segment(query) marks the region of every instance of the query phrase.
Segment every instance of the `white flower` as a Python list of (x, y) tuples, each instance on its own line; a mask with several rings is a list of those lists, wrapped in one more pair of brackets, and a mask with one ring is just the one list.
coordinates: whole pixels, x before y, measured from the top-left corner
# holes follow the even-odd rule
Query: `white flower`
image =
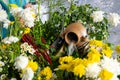
[(25, 21), (25, 25), (29, 27), (30, 28), (32, 28), (34, 25), (34, 21)]
[(109, 58), (105, 56), (103, 56), (103, 58), (100, 63), (100, 65), (102, 69), (106, 69), (114, 74), (111, 80), (118, 80), (117, 77), (120, 73), (120, 69), (119, 71), (120, 67), (120, 63), (116, 60), (118, 59)]
[(116, 76), (119, 76), (114, 74), (111, 80), (118, 80), (120, 79)]
[(23, 20), (28, 21), (34, 21), (34, 17), (32, 15), (31, 11), (28, 9), (24, 9), (26, 10), (22, 11), (20, 16)]
[(12, 78), (9, 80), (18, 80), (16, 78)]
[[(49, 11), (49, 7), (46, 7), (49, 5), (43, 5), (45, 4), (41, 5), (43, 4), (40, 5), (36, 4), (36, 5), (33, 6), (33, 10), (34, 9), (36, 14), (40, 13), (40, 15), (37, 15), (36, 19), (38, 22), (40, 18), (42, 22), (44, 24), (49, 18), (49, 14), (47, 12)], [(38, 8), (40, 6), (40, 10), (39, 12)]]
[(19, 39), (17, 37), (11, 36), (9, 38), (10, 41), (15, 43), (19, 41)]
[(2, 9), (1, 11), (0, 9), (0, 16), (1, 14), (0, 18), (0, 22), (4, 22), (4, 20), (6, 20), (8, 16), (7, 15), (6, 11)]
[(27, 45), (29, 46), (26, 46), (26, 47), (27, 52), (30, 48), (31, 50), (31, 45)]
[(89, 77), (92, 78), (97, 78), (99, 74), (99, 73), (101, 70), (101, 69), (98, 63), (92, 63), (94, 64), (89, 64), (86, 68), (86, 77), (89, 78)]
[(27, 66), (28, 62), (28, 57), (22, 55), (18, 56), (15, 60), (15, 63), (14, 64), (15, 68), (19, 70), (23, 69)]
[(0, 67), (1, 67), (5, 65), (4, 62), (0, 61)]
[(35, 52), (36, 51), (32, 48), (27, 51), (31, 54), (34, 54)]
[(8, 37), (7, 37), (2, 40), (3, 43), (7, 44), (11, 44), (13, 41), (15, 43), (19, 41), (20, 40), (16, 37), (12, 36)]
[(11, 44), (10, 40), (9, 42), (9, 37), (4, 38), (1, 42), (2, 42), (6, 44)]
[(27, 68), (24, 72), (22, 76), (22, 80), (32, 80), (33, 76), (34, 78), (34, 73), (31, 68)]
[(26, 43), (24, 43), (20, 45), (21, 51), (23, 53), (28, 51), (30, 54), (34, 54), (35, 52), (35, 51), (32, 46), (25, 42)]
[(1, 14), (0, 18), (0, 22), (1, 22), (5, 23), (3, 25), (3, 27), (7, 29), (10, 23), (10, 22), (7, 18), (8, 16), (5, 10), (1, 9), (0, 10), (0, 16)]
[(29, 27), (30, 27), (30, 28), (34, 26), (35, 15), (34, 17), (35, 13), (31, 8), (27, 8), (22, 11), (21, 12), (19, 16), (24, 20), (24, 24)]
[(21, 47), (19, 48), (23, 49), (27, 47), (28, 46), (29, 46), (27, 42), (25, 42), (19, 46)]
[(9, 27), (10, 21), (9, 20), (5, 20), (3, 26), (4, 28), (8, 29), (8, 25)]
[(33, 8), (28, 7), (30, 8), (27, 8), (23, 9), (19, 7), (17, 8), (13, 8), (12, 6), (11, 10), (10, 10), (13, 15), (17, 16), (23, 20), (25, 26), (26, 24), (27, 27), (31, 27), (30, 28), (34, 26), (35, 14), (34, 10), (31, 9)]
[(110, 13), (109, 18), (108, 19), (110, 23), (114, 26), (117, 26), (120, 22), (120, 16), (116, 13)]
[[(36, 5), (32, 5), (32, 10), (34, 10), (35, 14), (38, 14), (38, 4), (34, 4)], [(40, 8), (41, 8), (41, 7), (40, 6)], [(40, 12), (41, 12), (41, 11), (40, 10)]]
[(24, 10), (20, 7), (16, 8), (11, 7), (10, 10), (11, 13), (15, 16), (19, 16), (20, 12)]
[(101, 22), (103, 20), (104, 14), (103, 16), (104, 12), (102, 11), (96, 11), (92, 13), (91, 16), (92, 17), (94, 22)]
[(2, 74), (0, 77), (0, 80), (5, 80), (6, 76), (6, 74)]
[(120, 63), (116, 60), (118, 59), (109, 58), (105, 56), (103, 56), (103, 58), (100, 63), (101, 67), (106, 69), (111, 72), (116, 74), (120, 74), (120, 69), (119, 71), (120, 67)]

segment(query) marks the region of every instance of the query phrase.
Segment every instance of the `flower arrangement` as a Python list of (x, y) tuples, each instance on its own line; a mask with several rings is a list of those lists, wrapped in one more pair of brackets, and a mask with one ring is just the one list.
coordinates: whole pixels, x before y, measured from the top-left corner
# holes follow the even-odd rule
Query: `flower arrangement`
[[(69, 1), (71, 0), (65, 2), (69, 3), (69, 8), (67, 8), (62, 4), (61, 0), (59, 0), (55, 2), (51, 0), (49, 1), (48, 2), (49, 12), (45, 14), (49, 14), (49, 19), (43, 23), (40, 17), (41, 16), (40, 11), (40, 6), (42, 2), (43, 1), (38, 1), (38, 3), (36, 4), (27, 4), (25, 8), (19, 7), (17, 5), (13, 4), (9, 4), (9, 8), (10, 12), (14, 17), (14, 21), (10, 21), (7, 15), (6, 11), (1, 8), (0, 9), (0, 14), (5, 16), (0, 16), (0, 52), (0, 80), (119, 80), (120, 78), (120, 62), (119, 55), (115, 57), (112, 56), (114, 50), (111, 47), (110, 43), (107, 42), (107, 38), (109, 35), (109, 31), (107, 30), (113, 26), (117, 26), (120, 22), (120, 16), (116, 13), (106, 13), (100, 10), (96, 7), (93, 7), (89, 4), (82, 5), (78, 6), (74, 4), (76, 3)], [(61, 37), (62, 33), (66, 30), (67, 26), (72, 23), (77, 23), (75, 22), (80, 23), (84, 26), (87, 31), (87, 35), (82, 36), (84, 40), (83, 41), (87, 40), (87, 43), (84, 48), (84, 46), (84, 45), (79, 46), (79, 51), (77, 47), (74, 43), (67, 44), (67, 42)], [(4, 39), (3, 37), (2, 32), (2, 27), (3, 27), (8, 30), (8, 33)], [(120, 53), (120, 45), (117, 45), (115, 49), (116, 53)], [(58, 10), (54, 10), (57, 6)], [(88, 49), (85, 49), (86, 45)]]

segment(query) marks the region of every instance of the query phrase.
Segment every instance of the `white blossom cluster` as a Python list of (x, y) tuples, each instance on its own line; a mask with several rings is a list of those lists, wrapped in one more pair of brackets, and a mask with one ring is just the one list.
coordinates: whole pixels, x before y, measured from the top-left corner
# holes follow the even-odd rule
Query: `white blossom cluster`
[(28, 61), (28, 57), (21, 55), (19, 56), (15, 59), (15, 61), (14, 65), (16, 69), (20, 70), (24, 69), (27, 65), (29, 60)]
[(32, 80), (33, 76), (34, 78), (34, 73), (32, 69), (30, 68), (26, 68), (22, 76), (22, 80)]
[(103, 20), (104, 14), (103, 16), (104, 12), (102, 11), (96, 11), (92, 13), (91, 16), (92, 17), (94, 22), (101, 22)]
[(6, 43), (4, 44), (9, 44), (18, 42), (20, 40), (18, 38), (13, 36), (10, 36), (5, 38), (0, 42)]
[(15, 59), (15, 63), (14, 64), (15, 68), (19, 70), (23, 70), (22, 77), (22, 79), (20, 80), (32, 80), (33, 76), (34, 78), (34, 73), (32, 69), (28, 67), (27, 66), (29, 61), (28, 57), (24, 56), (25, 55), (21, 55), (19, 56)]
[(116, 13), (110, 13), (109, 18), (109, 22), (114, 26), (118, 26), (116, 25), (120, 24), (120, 16)]
[(24, 20), (24, 24), (29, 27), (30, 27), (30, 28), (34, 26), (35, 15), (34, 10), (33, 12), (31, 8), (27, 8), (25, 9), (21, 12), (20, 17)]
[(10, 12), (15, 16), (16, 16), (20, 18), (20, 22), (21, 20), (23, 24), (30, 28), (33, 27), (34, 27), (34, 23), (36, 16), (35, 11), (31, 8), (30, 7), (23, 9), (20, 7), (14, 7), (16, 8), (12, 7), (11, 6)]
[[(108, 13), (108, 18), (107, 18), (109, 22), (112, 26), (118, 26), (116, 25), (120, 24), (120, 16), (116, 13), (110, 13), (109, 15)], [(94, 11), (91, 15), (92, 19), (93, 17), (93, 22), (99, 22), (103, 21), (103, 20), (105, 16), (103, 11)]]
[(6, 74), (2, 74), (0, 77), (0, 80), (6, 80), (4, 79), (8, 76)]
[(89, 77), (92, 78), (97, 78), (101, 70), (100, 65), (99, 67), (98, 63), (92, 63), (94, 64), (89, 64), (86, 69), (86, 77), (89, 78)]
[(26, 42), (20, 45), (21, 51), (21, 53), (26, 53), (27, 52), (31, 54), (34, 54), (35, 52), (35, 51), (31, 45), (30, 45)]
[(112, 73), (113, 74), (113, 78), (112, 76), (111, 80), (120, 80), (116, 77), (120, 74), (120, 69), (119, 71), (120, 67), (120, 63), (115, 59), (106, 57), (107, 56), (103, 56), (103, 58), (100, 62), (96, 63), (90, 64), (86, 67), (86, 76), (87, 78), (91, 78), (99, 80), (101, 80), (101, 78), (99, 78), (100, 71), (104, 69), (105, 69)]
[(15, 8), (11, 7), (10, 10), (10, 12), (15, 16), (19, 16), (21, 12), (22, 10), (23, 12), (23, 8), (19, 7)]
[[(8, 21), (8, 16), (5, 10), (2, 9), (2, 7), (0, 7), (0, 22), (1, 22), (5, 23), (3, 25), (3, 27), (7, 29), (10, 23), (9, 19)], [(1, 5), (0, 4), (0, 6), (1, 6)]]

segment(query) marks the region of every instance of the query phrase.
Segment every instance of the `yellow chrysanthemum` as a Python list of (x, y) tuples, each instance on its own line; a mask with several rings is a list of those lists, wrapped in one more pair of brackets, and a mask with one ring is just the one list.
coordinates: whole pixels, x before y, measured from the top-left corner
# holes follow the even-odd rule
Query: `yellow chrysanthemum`
[(73, 60), (70, 64), (74, 64), (72, 65), (77, 66), (78, 64), (82, 64), (83, 62), (83, 60), (79, 58), (77, 58)]
[(90, 46), (102, 47), (103, 46), (103, 42), (98, 40), (90, 40)]
[(17, 8), (19, 7), (15, 4), (10, 4), (9, 3), (10, 7)]
[(31, 33), (30, 32), (30, 28), (25, 28), (24, 33), (25, 34)]
[(52, 77), (52, 72), (50, 68), (49, 67), (45, 67), (41, 72), (40, 70), (40, 77), (42, 78), (43, 76), (44, 80), (50, 80)]
[(41, 80), (41, 77), (39, 75), (38, 80)]
[(101, 79), (102, 80), (111, 80), (112, 76), (113, 78), (113, 73), (108, 71), (109, 70), (104, 69), (100, 72), (99, 76)]
[(84, 66), (88, 66), (89, 64), (94, 63), (92, 61), (85, 58), (84, 57), (82, 65), (83, 64)]
[(88, 58), (88, 60), (92, 61), (94, 63), (95, 62), (99, 62), (101, 57), (101, 55), (96, 49), (92, 48), (91, 47), (90, 51), (87, 56)]
[(69, 72), (71, 72), (72, 71), (74, 67), (74, 63), (73, 62), (74, 58), (71, 56), (64, 56), (66, 57), (61, 57), (59, 60), (60, 65), (57, 67), (61, 70), (65, 70)]
[(120, 45), (117, 45), (115, 49), (117, 52), (118, 53), (120, 54)]
[(37, 62), (33, 62), (32, 60), (30, 61), (29, 62), (27, 66), (28, 67), (30, 67), (34, 72), (38, 69), (38, 65)]
[(111, 57), (113, 52), (109, 46), (105, 44), (103, 47), (102, 53), (106, 55), (107, 57)]
[(62, 64), (66, 64), (70, 62), (72, 62), (73, 58), (72, 56), (64, 56), (66, 57), (62, 57), (59, 59), (59, 63)]
[(80, 78), (84, 75), (85, 75), (86, 71), (85, 70), (85, 66), (82, 64), (80, 64), (74, 68), (73, 71), (74, 75), (81, 77)]
[(59, 70), (65, 70), (69, 72), (71, 72), (72, 71), (71, 64), (62, 64), (58, 66)]
[(74, 66), (73, 65), (75, 64), (72, 64), (73, 60), (73, 57), (71, 56), (64, 56), (66, 57), (61, 57), (59, 60), (60, 65), (57, 67), (61, 70), (65, 70), (69, 72), (72, 71)]

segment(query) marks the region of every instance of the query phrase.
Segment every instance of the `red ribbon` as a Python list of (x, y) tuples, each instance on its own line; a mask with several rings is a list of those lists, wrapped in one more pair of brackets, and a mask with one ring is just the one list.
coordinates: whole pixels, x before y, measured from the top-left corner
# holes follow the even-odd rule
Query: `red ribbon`
[[(32, 36), (31, 36), (28, 34), (24, 34), (22, 37), (22, 41), (26, 42), (30, 45), (32, 45), (35, 50), (35, 53), (38, 57), (42, 55), (46, 61), (48, 61), (49, 64), (52, 64), (52, 61), (49, 55), (46, 50), (42, 48), (40, 52), (37, 45), (37, 44), (34, 43), (32, 39), (33, 39)], [(45, 39), (43, 42), (45, 43)], [(43, 38), (42, 39), (43, 41)]]

